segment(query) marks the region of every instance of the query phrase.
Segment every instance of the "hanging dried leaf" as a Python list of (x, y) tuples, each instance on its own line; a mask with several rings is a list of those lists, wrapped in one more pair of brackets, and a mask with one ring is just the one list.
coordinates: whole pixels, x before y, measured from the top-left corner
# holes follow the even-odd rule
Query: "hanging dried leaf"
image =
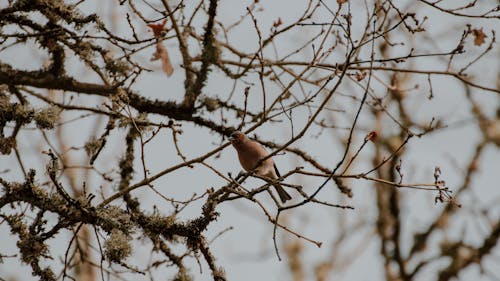
[(365, 138), (365, 140), (368, 140), (374, 143), (377, 141), (378, 136), (377, 132), (373, 131), (369, 133), (368, 133)]
[(273, 22), (273, 27), (275, 28), (279, 27), (282, 23), (282, 21), (280, 17), (279, 17), (277, 21)]
[(479, 46), (485, 43), (485, 38), (489, 37), (484, 33), (483, 28), (479, 28), (481, 29), (474, 29), (473, 28), (472, 33), (474, 37), (474, 45)]
[(166, 23), (166, 19), (161, 22), (162, 23), (156, 24), (149, 24), (146, 26), (150, 27), (153, 32), (155, 37), (157, 38), (161, 36), (161, 34), (164, 29)]
[(337, 0), (337, 2), (339, 5), (343, 5), (342, 4), (347, 2), (350, 0)]
[(361, 71), (363, 72), (358, 72), (355, 74), (356, 78), (357, 81), (361, 81), (362, 80), (366, 77), (367, 73), (367, 71)]
[(153, 61), (157, 60), (161, 60), (162, 64), (162, 68), (163, 70), (167, 75), (169, 78), (173, 73), (174, 69), (173, 69), (169, 55), (166, 49), (163, 45), (162, 42), (157, 42), (156, 47), (156, 52), (155, 52), (150, 60)]

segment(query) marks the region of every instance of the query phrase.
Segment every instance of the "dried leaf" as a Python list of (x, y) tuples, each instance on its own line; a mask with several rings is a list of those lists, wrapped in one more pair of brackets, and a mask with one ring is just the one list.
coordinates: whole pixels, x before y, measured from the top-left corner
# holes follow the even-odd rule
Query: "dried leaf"
[(156, 52), (155, 52), (150, 60), (153, 61), (157, 60), (161, 60), (162, 64), (162, 68), (163, 70), (167, 75), (169, 78), (173, 73), (174, 69), (173, 69), (169, 55), (166, 49), (161, 42), (157, 42), (156, 47)]
[(273, 23), (273, 27), (276, 28), (282, 24), (282, 21), (280, 17), (279, 16), (278, 20)]
[(363, 72), (358, 72), (355, 74), (356, 78), (357, 81), (361, 81), (362, 80), (366, 77), (367, 73), (367, 71), (361, 71)]
[(337, 2), (339, 5), (343, 5), (342, 4), (347, 2), (350, 0), (337, 0)]
[(161, 22), (162, 23), (156, 24), (149, 24), (146, 26), (150, 27), (153, 32), (155, 37), (157, 38), (161, 36), (161, 34), (164, 29), (166, 23), (166, 19)]
[(474, 29), (473, 28), (472, 33), (474, 37), (474, 45), (479, 46), (485, 43), (485, 38), (489, 37), (484, 33), (483, 28), (479, 28), (481, 29)]
[(377, 141), (378, 135), (375, 131), (371, 131), (373, 132), (368, 133), (365, 138), (365, 140), (368, 140), (375, 143)]

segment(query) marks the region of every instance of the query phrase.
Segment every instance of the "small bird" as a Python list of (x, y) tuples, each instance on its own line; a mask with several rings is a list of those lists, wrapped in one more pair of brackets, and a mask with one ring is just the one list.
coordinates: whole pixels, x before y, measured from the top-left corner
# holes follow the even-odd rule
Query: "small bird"
[[(258, 162), (269, 154), (260, 143), (249, 139), (246, 135), (239, 131), (234, 131), (231, 135), (230, 141), (238, 153), (238, 157), (241, 165), (246, 171), (256, 170), (256, 174), (260, 176), (266, 177), (272, 180), (278, 179), (280, 176), (279, 172), (274, 162), (271, 158), (268, 158), (257, 167)], [(272, 184), (276, 189), (280, 198), (283, 203), (291, 199), (291, 197), (280, 184), (276, 182)]]

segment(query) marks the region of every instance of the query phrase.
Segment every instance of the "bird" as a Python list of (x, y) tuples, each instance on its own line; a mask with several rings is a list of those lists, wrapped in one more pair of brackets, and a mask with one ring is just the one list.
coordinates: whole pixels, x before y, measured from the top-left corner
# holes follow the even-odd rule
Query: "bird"
[[(255, 170), (257, 175), (268, 178), (271, 180), (275, 180), (279, 178), (280, 174), (275, 163), (271, 157), (265, 160), (257, 167), (260, 160), (269, 155), (262, 145), (256, 141), (250, 139), (243, 133), (239, 131), (236, 131), (231, 134), (230, 142), (236, 150), (238, 154), (239, 161), (244, 170), (249, 171)], [(275, 188), (283, 204), (284, 203), (292, 198), (291, 197), (278, 182), (273, 181), (272, 184)]]

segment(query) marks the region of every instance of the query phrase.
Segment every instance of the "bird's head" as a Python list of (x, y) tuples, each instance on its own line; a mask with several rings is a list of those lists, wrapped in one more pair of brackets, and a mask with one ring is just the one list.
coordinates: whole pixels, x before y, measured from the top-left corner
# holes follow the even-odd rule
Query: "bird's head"
[(230, 142), (234, 145), (236, 145), (241, 144), (245, 142), (247, 138), (246, 135), (239, 131), (234, 131), (230, 136)]

